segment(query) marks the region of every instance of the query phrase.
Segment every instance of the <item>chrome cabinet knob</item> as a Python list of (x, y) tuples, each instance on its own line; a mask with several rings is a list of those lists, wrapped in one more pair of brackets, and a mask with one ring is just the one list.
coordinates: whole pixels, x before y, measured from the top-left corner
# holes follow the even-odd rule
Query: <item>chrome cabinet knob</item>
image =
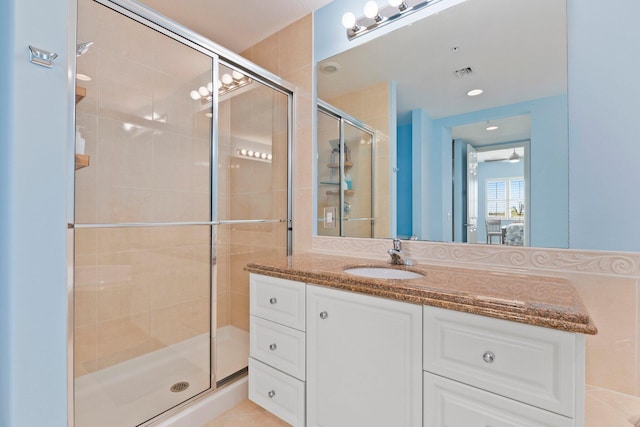
[(269, 349), (272, 351), (274, 351), (278, 348), (277, 347), (276, 343), (273, 343), (269, 345)]
[(483, 360), (487, 363), (493, 363), (495, 359), (495, 355), (490, 351), (486, 351), (483, 355)]
[(267, 393), (269, 398), (273, 398), (275, 395), (276, 394), (274, 390), (271, 390)]
[(269, 299), (269, 303), (272, 305), (275, 305), (277, 302), (277, 298), (273, 297)]
[(326, 311), (322, 311), (319, 316), (320, 316), (321, 320), (322, 318), (323, 320), (328, 318), (328, 313)]

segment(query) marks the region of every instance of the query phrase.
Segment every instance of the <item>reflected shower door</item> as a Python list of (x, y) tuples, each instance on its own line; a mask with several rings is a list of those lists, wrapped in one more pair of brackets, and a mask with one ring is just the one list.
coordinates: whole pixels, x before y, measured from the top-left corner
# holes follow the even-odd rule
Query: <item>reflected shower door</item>
[(372, 154), (374, 138), (372, 134), (364, 129), (343, 119), (343, 138), (344, 164), (343, 195), (343, 236), (368, 238), (373, 237), (373, 202), (372, 197), (373, 193)]
[(374, 155), (375, 139), (373, 130), (344, 118), (341, 111), (327, 105), (318, 108), (317, 113), (318, 142), (317, 161), (317, 234), (321, 236), (337, 236), (370, 238), (374, 236), (374, 228), (376, 220), (374, 216)]
[(80, 0), (78, 4), (78, 43), (93, 43), (77, 59), (78, 86), (76, 116), (75, 232), (74, 331), (75, 427), (132, 426), (140, 424), (212, 387), (211, 357), (212, 287), (211, 167), (212, 105), (193, 98), (190, 93), (211, 85), (214, 58), (92, 0)]
[(216, 312), (216, 371), (218, 384), (247, 367), (249, 352), (249, 275), (244, 269), (247, 263), (283, 259), (288, 255), (288, 180), (290, 95), (265, 84), (255, 77), (229, 65), (219, 65), (218, 137), (217, 214), (220, 224), (217, 228), (216, 252)]
[(341, 124), (339, 118), (318, 109), (317, 116), (317, 204), (317, 235), (322, 236), (340, 236), (343, 209), (340, 208), (340, 193), (342, 178), (342, 173), (340, 167), (340, 132)]

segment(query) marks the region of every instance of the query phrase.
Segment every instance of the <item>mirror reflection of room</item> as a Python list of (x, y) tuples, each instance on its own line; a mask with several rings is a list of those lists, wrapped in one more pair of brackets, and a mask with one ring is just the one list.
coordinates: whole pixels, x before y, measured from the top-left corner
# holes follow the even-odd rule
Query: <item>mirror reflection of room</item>
[[(433, 241), (562, 248), (568, 246), (568, 160), (566, 2), (554, 0), (527, 2), (504, 0), (466, 1), (400, 29), (360, 44), (337, 55), (318, 60), (318, 98), (340, 109), (388, 138), (388, 163), (375, 168), (374, 201), (385, 172), (389, 178), (389, 233), (378, 233), (375, 237), (395, 237)], [(485, 161), (489, 148), (508, 150), (497, 157), (508, 157), (514, 153), (522, 156), (520, 163), (524, 169), (504, 177), (503, 184), (494, 183), (494, 192), (503, 186), (505, 190), (491, 201), (487, 199), (487, 179), (479, 175), (477, 205), (478, 215), (468, 215), (475, 207), (469, 208), (467, 174), (459, 162), (466, 161), (465, 145), (475, 146), (479, 153), (479, 172), (506, 167), (507, 162)], [(484, 126), (480, 131), (494, 136), (493, 141), (469, 142), (457, 133), (473, 125)], [(527, 130), (518, 134), (500, 134), (509, 130), (508, 122), (526, 121)], [(497, 220), (498, 231), (487, 234), (487, 220)], [(316, 223), (320, 226), (323, 212), (318, 211)], [(498, 130), (486, 131), (489, 124), (498, 126)], [(490, 203), (494, 203), (494, 213), (487, 210)], [(377, 146), (376, 157), (385, 149)], [(501, 10), (500, 17), (490, 11)], [(325, 235), (319, 226), (316, 234)]]

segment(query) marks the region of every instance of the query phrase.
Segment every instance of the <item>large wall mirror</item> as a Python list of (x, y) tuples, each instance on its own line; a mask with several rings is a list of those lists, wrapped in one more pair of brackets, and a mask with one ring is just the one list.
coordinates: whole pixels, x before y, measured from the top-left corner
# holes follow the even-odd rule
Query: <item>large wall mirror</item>
[[(318, 61), (317, 98), (357, 119), (375, 131), (377, 140), (390, 141), (383, 148), (389, 150), (388, 173), (380, 173), (377, 165), (372, 192), (384, 191), (383, 199), (391, 200), (390, 224), (374, 237), (403, 237), (424, 240), (562, 248), (568, 246), (568, 142), (566, 5), (564, 0), (468, 0), (331, 57)], [(318, 156), (332, 148), (318, 138)]]

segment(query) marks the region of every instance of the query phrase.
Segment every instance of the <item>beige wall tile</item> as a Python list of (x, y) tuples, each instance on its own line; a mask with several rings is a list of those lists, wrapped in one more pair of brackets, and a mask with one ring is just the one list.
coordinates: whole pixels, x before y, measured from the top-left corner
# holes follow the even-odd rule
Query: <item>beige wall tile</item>
[(279, 39), (281, 56), (280, 57), (280, 72), (284, 74), (309, 65), (312, 54), (312, 15), (309, 14), (281, 30)]
[(632, 279), (624, 279), (589, 277), (582, 276), (573, 280), (574, 285), (598, 328), (598, 334), (594, 336), (587, 336), (587, 349), (586, 356), (587, 360), (586, 383), (593, 385), (611, 389), (630, 394), (638, 394), (638, 378), (636, 353), (637, 339), (637, 332), (636, 314), (638, 297), (636, 282)]

